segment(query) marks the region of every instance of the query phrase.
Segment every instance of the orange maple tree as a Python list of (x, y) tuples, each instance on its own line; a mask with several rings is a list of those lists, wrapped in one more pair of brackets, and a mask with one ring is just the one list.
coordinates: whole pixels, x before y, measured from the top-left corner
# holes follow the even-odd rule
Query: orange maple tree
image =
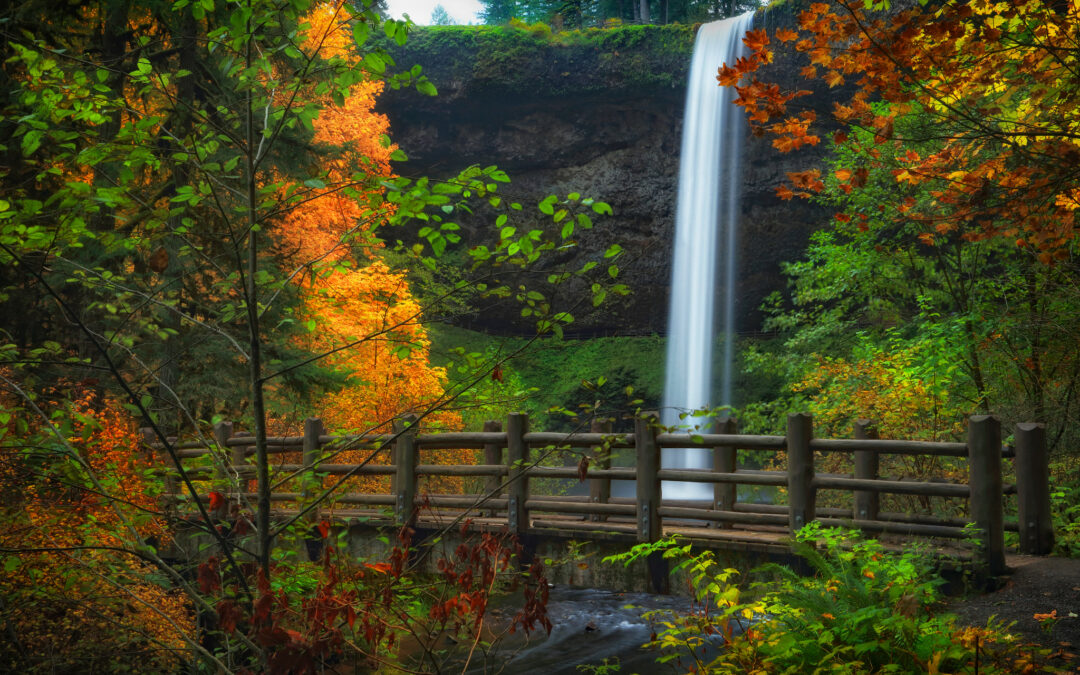
[[(323, 189), (284, 215), (277, 231), (279, 250), (289, 266), (310, 271), (293, 277), (301, 287), (302, 319), (311, 331), (300, 339), (305, 348), (315, 353), (329, 353), (323, 363), (347, 375), (343, 389), (323, 394), (315, 405), (329, 430), (388, 431), (391, 420), (405, 413), (427, 411), (444, 396), (445, 371), (429, 363), (429, 341), (421, 321), (421, 308), (410, 293), (406, 271), (394, 271), (378, 256), (383, 245), (374, 233), (392, 212), (392, 206), (382, 200), (382, 191), (376, 180), (391, 178), (390, 157), (396, 148), (388, 142), (389, 120), (372, 110), (383, 84), (369, 80), (353, 86), (341, 104), (325, 107), (314, 124), (314, 143), (336, 148), (319, 167)], [(317, 8), (308, 19), (310, 44), (321, 44), (325, 55), (351, 57), (336, 6), (328, 4)], [(458, 413), (437, 411), (424, 417), (425, 427), (461, 428)], [(424, 461), (455, 463), (474, 462), (470, 451), (438, 451)], [(350, 478), (351, 486), (371, 491), (386, 487), (386, 477)], [(335, 463), (362, 462), (368, 452), (351, 449), (335, 456)], [(460, 489), (460, 480), (443, 479), (440, 489)], [(369, 178), (365, 183), (352, 182), (358, 168)], [(376, 463), (387, 463), (387, 457), (377, 457)]]
[[(820, 142), (822, 122), (812, 110), (798, 110), (797, 100), (812, 94), (833, 96), (833, 118), (841, 127), (833, 140), (854, 147), (861, 163), (835, 171), (842, 190), (858, 189), (866, 183), (868, 167), (888, 167), (898, 183), (925, 186), (932, 198), (923, 205), (910, 198), (895, 206), (896, 218), (923, 223), (922, 243), (933, 246), (939, 238), (958, 237), (970, 242), (1000, 236), (1035, 251), (1045, 264), (1070, 257), (1077, 243), (1076, 212), (1080, 205), (1080, 179), (1075, 168), (1080, 162), (1080, 58), (1075, 46), (1080, 42), (1080, 2), (951, 0), (890, 12), (874, 12), (868, 6), (888, 7), (888, 2), (838, 1), (814, 3), (798, 14), (796, 29), (754, 30), (744, 38), (751, 55), (719, 68), (719, 84), (734, 87), (756, 133), (771, 135), (776, 149), (786, 152)], [(779, 44), (809, 60), (799, 73), (804, 80), (821, 85), (816, 89), (785, 90), (757, 75), (768, 70)], [(924, 115), (934, 130), (935, 149), (919, 153), (895, 132), (899, 117)], [(780, 198), (808, 197), (825, 188), (820, 169), (789, 173), (790, 184), (777, 188)], [(843, 129), (870, 129), (871, 141), (859, 141)]]

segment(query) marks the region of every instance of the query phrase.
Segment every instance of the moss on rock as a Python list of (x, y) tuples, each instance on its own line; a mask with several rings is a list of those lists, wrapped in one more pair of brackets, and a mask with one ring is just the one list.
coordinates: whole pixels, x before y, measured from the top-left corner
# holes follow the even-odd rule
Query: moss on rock
[(684, 87), (697, 26), (681, 25), (653, 26), (626, 26), (554, 33), (544, 24), (526, 25), (518, 23), (508, 26), (435, 26), (414, 28), (405, 47), (385, 45), (400, 68), (418, 64), (444, 95), (452, 97), (462, 94), (492, 96), (527, 94), (531, 97), (638, 91)]

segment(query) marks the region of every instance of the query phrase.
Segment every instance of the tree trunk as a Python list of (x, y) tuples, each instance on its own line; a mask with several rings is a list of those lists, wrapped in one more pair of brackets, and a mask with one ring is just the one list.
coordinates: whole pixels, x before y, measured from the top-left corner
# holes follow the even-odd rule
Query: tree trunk
[[(258, 285), (256, 279), (258, 268), (258, 233), (256, 155), (259, 146), (256, 140), (254, 101), (249, 82), (246, 97), (245, 145), (246, 175), (247, 256), (245, 301), (247, 305), (250, 356), (249, 365), (249, 380), (256, 453), (257, 503), (256, 526), (258, 541), (257, 562), (266, 578), (270, 578), (270, 557), (272, 545), (272, 534), (270, 528), (270, 505), (271, 487), (269, 479), (266, 424), (261, 367), (261, 333), (258, 306)], [(247, 67), (252, 68), (253, 27), (248, 19)]]

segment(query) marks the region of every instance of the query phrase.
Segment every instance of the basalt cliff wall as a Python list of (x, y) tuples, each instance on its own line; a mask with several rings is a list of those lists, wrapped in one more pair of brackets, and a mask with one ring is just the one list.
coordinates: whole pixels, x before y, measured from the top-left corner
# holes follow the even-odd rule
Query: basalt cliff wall
[[(405, 48), (391, 52), (399, 66), (418, 64), (438, 88), (438, 97), (425, 97), (412, 90), (387, 90), (377, 105), (390, 119), (393, 138), (410, 158), (395, 169), (403, 175), (449, 176), (472, 164), (497, 165), (509, 174), (512, 182), (502, 189), (509, 198), (529, 206), (549, 195), (576, 192), (610, 203), (616, 215), (577, 237), (577, 247), (555, 262), (599, 260), (609, 244), (617, 242), (628, 252), (622, 262), (622, 277), (634, 293), (604, 304), (600, 311), (579, 315), (573, 329), (580, 335), (664, 333), (666, 329), (680, 148), (687, 75), (697, 26), (630, 26), (565, 35), (510, 27), (433, 27), (415, 30)], [(748, 137), (743, 155), (745, 164), (741, 225), (738, 321), (741, 332), (760, 329), (760, 303), (766, 295), (785, 286), (779, 263), (800, 258), (810, 232), (828, 219), (820, 208), (802, 201), (781, 201), (774, 192), (789, 173), (821, 163), (822, 147), (790, 156), (774, 151), (768, 139)], [(462, 323), (494, 332), (528, 332), (533, 328), (509, 305), (462, 318)], [(758, 24), (773, 28), (793, 21), (794, 10), (787, 6), (759, 15)], [(800, 63), (786, 66), (778, 55), (780, 85), (795, 86)], [(465, 218), (465, 232), (480, 225)]]

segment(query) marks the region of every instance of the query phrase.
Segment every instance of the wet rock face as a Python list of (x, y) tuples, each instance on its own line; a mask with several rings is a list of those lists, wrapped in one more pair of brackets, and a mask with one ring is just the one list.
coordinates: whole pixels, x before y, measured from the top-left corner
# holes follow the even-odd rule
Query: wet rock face
[[(601, 311), (579, 316), (573, 328), (580, 334), (633, 334), (666, 332), (685, 83), (693, 43), (686, 27), (674, 35), (660, 30), (644, 32), (630, 45), (604, 53), (596, 46), (537, 45), (530, 62), (556, 64), (525, 78), (508, 65), (503, 81), (492, 75), (489, 54), (448, 46), (446, 41), (419, 40), (420, 48), (394, 55), (399, 64), (420, 63), (441, 92), (438, 98), (426, 98), (408, 90), (387, 91), (377, 105), (390, 119), (393, 138), (410, 158), (396, 169), (403, 175), (448, 176), (471, 164), (496, 165), (508, 172), (512, 182), (499, 190), (528, 208), (548, 195), (575, 192), (608, 202), (616, 213), (579, 237), (579, 247), (562, 261), (580, 266), (585, 260), (599, 260), (610, 243), (619, 243), (628, 253), (621, 263), (623, 280), (633, 289), (632, 297), (605, 302)], [(820, 210), (804, 203), (782, 202), (773, 193), (789, 171), (806, 169), (809, 161), (806, 153), (793, 158), (773, 152), (768, 140), (752, 138), (746, 140), (738, 316), (741, 331), (760, 329), (759, 304), (766, 295), (785, 286), (778, 264), (799, 258), (811, 229), (823, 221)], [(499, 332), (529, 332), (533, 326), (509, 305), (503, 310), (490, 307), (467, 323)], [(642, 58), (664, 68), (663, 77), (639, 64)], [(579, 70), (565, 70), (564, 62), (581, 65)], [(462, 226), (474, 232), (481, 225), (467, 222)], [(635, 82), (633, 69), (642, 71)]]

